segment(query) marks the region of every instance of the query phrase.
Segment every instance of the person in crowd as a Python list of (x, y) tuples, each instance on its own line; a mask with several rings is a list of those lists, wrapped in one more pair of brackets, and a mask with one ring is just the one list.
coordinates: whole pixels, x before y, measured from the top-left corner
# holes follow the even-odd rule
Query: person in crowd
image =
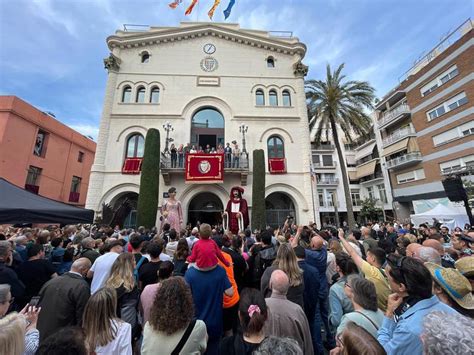
[(200, 227), (200, 240), (193, 246), (191, 255), (187, 259), (188, 263), (196, 263), (193, 266), (203, 271), (207, 271), (216, 267), (219, 259), (225, 266), (230, 266), (230, 265), (223, 255), (222, 252), (214, 241), (210, 238), (212, 229), (210, 225), (206, 223), (202, 223)]
[(373, 282), (375, 286), (377, 294), (378, 307), (383, 311), (385, 311), (387, 307), (387, 301), (390, 289), (385, 270), (382, 268), (385, 263), (385, 251), (382, 249), (377, 247), (368, 249), (366, 253), (367, 261), (362, 259), (354, 250), (344, 238), (344, 232), (340, 228), (338, 236), (344, 247), (360, 270), (364, 273), (366, 279)]
[(353, 322), (348, 322), (342, 334), (338, 336), (338, 346), (330, 352), (330, 355), (362, 355), (360, 354), (369, 355), (386, 355), (387, 353), (381, 345), (367, 330)]
[(75, 256), (74, 257), (75, 250), (73, 247), (69, 247), (67, 248), (66, 248), (64, 253), (62, 257), (62, 262), (58, 265), (57, 270), (57, 274), (59, 275), (63, 275), (64, 273), (69, 272), (72, 266)]
[(132, 355), (132, 328), (130, 324), (120, 319), (116, 314), (117, 304), (117, 294), (114, 288), (103, 287), (91, 296), (85, 308), (82, 323), (85, 334), (85, 340), (89, 349), (97, 354), (109, 354)]
[(250, 250), (251, 255), (248, 261), (249, 268), (252, 272), (249, 273), (249, 286), (259, 289), (261, 284), (261, 279), (264, 272), (266, 268), (271, 266), (276, 258), (277, 251), (275, 247), (272, 242), (272, 234), (268, 231), (264, 231), (258, 235), (262, 243), (255, 243)]
[(433, 278), (433, 293), (438, 297), (440, 301), (448, 305), (460, 313), (471, 318), (474, 318), (474, 298), (471, 285), (468, 279), (461, 274), (458, 270), (450, 268), (444, 268), (437, 264), (427, 262), (425, 265), (430, 271)]
[[(179, 277), (172, 277), (163, 281), (154, 300), (149, 319), (145, 325), (143, 335), (143, 341), (141, 351), (142, 355), (153, 354), (203, 354), (206, 350), (207, 335), (206, 324), (200, 319), (195, 320), (194, 315), (195, 311), (194, 307), (192, 294), (190, 288), (183, 278)], [(209, 271), (209, 273), (213, 272), (219, 268)], [(202, 272), (194, 269), (197, 272)], [(220, 297), (222, 300), (222, 293)]]
[(351, 300), (345, 292), (345, 286), (347, 282), (347, 278), (351, 275), (358, 274), (358, 270), (356, 265), (350, 256), (344, 252), (336, 253), (336, 267), (339, 277), (336, 283), (331, 286), (329, 292), (329, 299), (330, 309), (329, 322), (334, 331), (336, 330), (340, 323), (343, 315), (354, 310)]
[(244, 278), (248, 268), (247, 264), (243, 256), (242, 257), (243, 240), (240, 236), (236, 235), (232, 236), (232, 235), (224, 239), (224, 246), (222, 251), (230, 255), (232, 259), (233, 269), (235, 280), (237, 284), (239, 292), (241, 292), (244, 286)]
[(226, 168), (230, 168), (231, 167), (232, 155), (232, 148), (230, 147), (230, 143), (226, 143), (226, 147), (224, 149), (224, 156), (225, 166)]
[(109, 277), (112, 266), (117, 258), (122, 253), (123, 249), (121, 242), (117, 240), (113, 240), (106, 244), (106, 248), (107, 252), (103, 255), (96, 259), (96, 260), (89, 271), (87, 275), (88, 278), (92, 278), (91, 289), (92, 294), (98, 290), (105, 285), (105, 283)]
[(454, 268), (454, 260), (445, 250), (443, 246), (439, 241), (432, 239), (426, 239), (422, 244), (422, 246), (426, 247), (430, 247), (436, 250), (439, 255), (441, 259), (441, 266), (445, 267)]
[(20, 307), (24, 307), (29, 302), (32, 297), (37, 296), (42, 286), (50, 279), (58, 276), (52, 264), (47, 260), (45, 260), (45, 256), (44, 249), (42, 244), (34, 244), (29, 246), (27, 252), (28, 260), (20, 265), (16, 271), (18, 276), (25, 286), (25, 292), (22, 299), (19, 303)]
[(171, 168), (175, 168), (177, 167), (178, 151), (175, 145), (175, 144), (172, 143), (170, 147), (171, 166)]
[(196, 227), (194, 227), (191, 232), (190, 236), (186, 238), (190, 251), (193, 247), (195, 243), (199, 240), (198, 236), (199, 232), (199, 229)]
[(238, 307), (238, 316), (241, 326), (242, 332), (237, 332), (223, 339), (220, 345), (220, 350), (221, 354), (236, 355), (244, 354), (249, 355), (253, 354), (258, 348), (261, 343), (265, 338), (263, 328), (268, 316), (267, 307), (264, 299), (262, 295), (258, 290), (250, 288), (243, 289)]
[(233, 145), (234, 145), (232, 149), (232, 168), (239, 168), (240, 164), (240, 150), (238, 145), (236, 141), (232, 141)]
[(42, 342), (35, 355), (88, 355), (89, 351), (86, 345), (84, 331), (79, 327), (70, 326), (68, 327), (62, 328), (50, 336), (44, 341)]
[(189, 246), (187, 242), (186, 238), (181, 238), (178, 242), (176, 251), (173, 258), (174, 268), (173, 276), (184, 276), (187, 270), (188, 266), (187, 262), (186, 261), (187, 257), (190, 255)]
[(5, 316), (0, 318), (0, 354), (10, 355), (34, 355), (38, 348), (39, 343), (38, 342), (39, 336), (36, 327), (36, 321), (40, 310), (35, 307), (30, 307), (30, 311), (23, 310), (21, 313), (12, 312)]
[[(11, 243), (7, 241), (0, 241), (0, 284), (9, 284), (11, 287), (11, 293), (13, 297), (18, 300), (22, 298), (25, 292), (25, 286), (18, 276), (16, 272), (11, 268), (13, 261), (13, 249)], [(14, 303), (12, 308), (19, 310), (18, 304)]]
[(11, 293), (11, 286), (8, 284), (0, 284), (0, 318), (4, 317), (7, 313), (10, 308), (11, 304), (13, 303), (14, 299)]
[(268, 320), (265, 324), (264, 329), (265, 335), (270, 335), (280, 337), (290, 337), (295, 339), (304, 351), (304, 354), (313, 354), (313, 348), (311, 335), (308, 322), (303, 310), (299, 305), (287, 300), (286, 295), (290, 286), (290, 280), (286, 273), (281, 270), (275, 270), (271, 275), (270, 282), (270, 286), (272, 293), (270, 298), (265, 299), (268, 309)]
[(458, 314), (448, 314), (441, 312), (431, 312), (424, 317), (422, 338), (423, 344), (424, 354), (431, 355), (449, 355), (472, 354), (474, 347), (474, 325), (473, 320)]
[(40, 332), (41, 341), (65, 326), (80, 326), (82, 321), (82, 317), (85, 306), (90, 296), (90, 289), (89, 285), (84, 278), (91, 266), (90, 260), (86, 258), (79, 258), (72, 264), (70, 272), (64, 274), (47, 282), (42, 288), (39, 293), (39, 301), (38, 303), (42, 310), (38, 319), (38, 328)]
[(166, 245), (166, 249), (165, 251), (172, 259), (177, 249), (178, 240), (177, 231), (174, 229), (170, 229), (169, 236), (169, 241)]
[(439, 265), (441, 265), (441, 257), (438, 252), (434, 248), (423, 246), (422, 245), (420, 249), (419, 247), (418, 256), (419, 260), (420, 260), (425, 263), (428, 262), (433, 263)]
[(84, 257), (90, 260), (91, 261), (91, 265), (94, 264), (95, 260), (101, 255), (95, 250), (95, 240), (91, 237), (87, 237), (83, 239), (81, 244), (82, 248), (80, 255), (80, 257)]
[(262, 342), (258, 348), (253, 353), (253, 355), (269, 355), (274, 354), (297, 355), (303, 355), (303, 351), (298, 343), (294, 339), (286, 337), (280, 338), (282, 337), (268, 336)]
[(406, 248), (406, 256), (416, 258), (420, 257), (419, 256), (419, 249), (423, 246), (417, 243), (410, 243)]
[(178, 160), (178, 168), (183, 168), (184, 164), (184, 155), (185, 153), (183, 144), (180, 144), (177, 150)]
[(459, 258), (463, 258), (464, 257), (473, 255), (474, 251), (474, 236), (472, 237), (468, 235), (464, 234), (460, 234), (462, 235), (457, 235), (453, 236), (452, 241), (452, 245), (458, 254)]
[(441, 311), (449, 314), (457, 312), (442, 302), (432, 293), (432, 280), (430, 272), (419, 260), (409, 257), (400, 257), (390, 253), (387, 259), (386, 275), (393, 293), (389, 295), (387, 307), (382, 325), (378, 332), (377, 339), (388, 354), (403, 354), (407, 353), (415, 355), (423, 353), (423, 345), (420, 337), (423, 327), (423, 318), (432, 311)]
[(155, 242), (150, 242), (146, 248), (146, 252), (150, 257), (150, 262), (144, 264), (140, 267), (138, 271), (139, 277), (139, 287), (142, 291), (147, 285), (156, 283), (158, 280), (158, 271), (162, 262), (159, 257), (162, 252), (162, 244)]
[(313, 266), (308, 264), (305, 259), (306, 258), (305, 249), (300, 245), (293, 248), (298, 261), (298, 267), (303, 271), (304, 291), (303, 295), (304, 301), (304, 311), (308, 321), (312, 338), (314, 351), (322, 351), (322, 344), (319, 346), (317, 342), (316, 332), (320, 333), (320, 329), (315, 329), (316, 316), (318, 297), (319, 297), (320, 283), (319, 271)]
[(135, 257), (130, 253), (122, 253), (116, 260), (112, 266), (109, 278), (104, 286), (115, 289), (117, 296), (117, 302), (116, 313), (119, 318), (131, 325), (132, 329), (132, 335), (134, 340), (139, 334), (140, 330), (140, 326), (138, 322), (138, 306), (140, 294), (136, 282), (134, 274), (135, 264)]
[(142, 265), (148, 263), (148, 259), (142, 254), (142, 248), (145, 241), (141, 235), (137, 233), (132, 233), (129, 237), (129, 244), (131, 247), (131, 252), (133, 255), (135, 260), (135, 264), (137, 268), (137, 272), (138, 271)]
[(163, 261), (160, 265), (157, 275), (158, 275), (157, 282), (147, 285), (143, 290), (140, 296), (140, 304), (141, 312), (143, 320), (144, 325), (149, 318), (151, 309), (156, 296), (158, 290), (161, 286), (162, 282), (172, 276), (174, 268), (172, 261)]
[(344, 330), (348, 322), (351, 321), (363, 328), (375, 338), (383, 320), (383, 313), (378, 309), (376, 292), (374, 283), (358, 275), (352, 275), (347, 278), (344, 291), (351, 301), (354, 311), (344, 314), (337, 329), (337, 334), (341, 334)]
[(474, 293), (474, 256), (463, 258), (462, 258), (456, 261), (455, 263), (455, 267), (458, 271), (470, 281), (473, 291)]
[(277, 256), (272, 266), (268, 267), (262, 276), (260, 289), (262, 293), (266, 298), (271, 296), (272, 292), (269, 285), (271, 276), (274, 270), (279, 269), (286, 273), (289, 279), (290, 286), (286, 295), (287, 299), (299, 305), (304, 310), (304, 297), (303, 297), (305, 285), (304, 286), (303, 274), (302, 270), (299, 268), (296, 256), (290, 244), (285, 243), (279, 246), (277, 253)]
[[(197, 319), (203, 320), (206, 325), (208, 335), (207, 354), (218, 354), (219, 347), (219, 343), (223, 330), (223, 296), (224, 292), (228, 296), (232, 296), (234, 291), (225, 271), (222, 267), (218, 266), (208, 271), (199, 270), (193, 267), (188, 269), (185, 275), (185, 279), (191, 289), (195, 308), (195, 315)], [(210, 231), (210, 226), (204, 229)]]
[(27, 249), (28, 239), (25, 235), (21, 235), (21, 236), (15, 238), (15, 250), (20, 256), (22, 261), (24, 262), (28, 260), (27, 253)]
[[(61, 266), (66, 249), (64, 247), (63, 249), (64, 242), (62, 238), (58, 237), (59, 238), (54, 238), (51, 242), (52, 250), (49, 259), (58, 274), (59, 274), (59, 269)], [(26, 253), (26, 248), (25, 250), (25, 255)]]
[(366, 254), (367, 256), (367, 251), (370, 249), (378, 247), (378, 243), (374, 238), (371, 233), (371, 228), (367, 227), (362, 227), (361, 230), (361, 243), (363, 247)]

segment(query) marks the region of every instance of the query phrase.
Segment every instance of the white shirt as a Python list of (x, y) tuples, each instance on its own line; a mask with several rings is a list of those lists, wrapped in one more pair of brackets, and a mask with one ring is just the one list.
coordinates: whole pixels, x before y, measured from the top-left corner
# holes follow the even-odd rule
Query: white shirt
[(195, 236), (191, 236), (186, 238), (188, 245), (188, 246), (191, 250), (193, 246), (199, 239)]
[(91, 285), (91, 294), (93, 294), (97, 291), (104, 286), (110, 274), (112, 266), (116, 259), (118, 258), (119, 254), (114, 252), (109, 252), (101, 256), (96, 259), (90, 270), (93, 272), (93, 277)]
[(240, 210), (240, 202), (238, 203), (233, 203), (232, 201), (231, 206), (231, 212), (234, 213), (239, 212)]
[(132, 355), (131, 336), (131, 324), (121, 321), (113, 320), (112, 322), (117, 328), (117, 335), (113, 340), (103, 347), (99, 346), (95, 349), (96, 354), (113, 355)]
[(172, 261), (172, 258), (168, 255), (164, 253), (161, 253), (159, 256), (159, 260), (164, 261)]

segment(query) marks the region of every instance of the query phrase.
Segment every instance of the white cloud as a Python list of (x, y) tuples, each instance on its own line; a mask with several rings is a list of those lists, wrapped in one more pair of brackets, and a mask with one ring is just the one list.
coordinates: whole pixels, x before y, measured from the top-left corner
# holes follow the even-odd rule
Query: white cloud
[(79, 124), (75, 125), (67, 125), (71, 128), (86, 136), (91, 136), (96, 142), (99, 131), (99, 127), (97, 126), (82, 124)]

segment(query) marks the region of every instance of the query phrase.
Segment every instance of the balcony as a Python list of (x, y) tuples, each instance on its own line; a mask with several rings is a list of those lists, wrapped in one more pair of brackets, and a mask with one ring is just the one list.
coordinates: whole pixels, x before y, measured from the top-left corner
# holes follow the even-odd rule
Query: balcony
[(420, 152), (412, 152), (387, 161), (386, 163), (387, 169), (392, 169), (404, 167), (406, 166), (415, 164), (422, 161), (422, 156)]
[(441, 172), (442, 176), (457, 175), (463, 176), (470, 175), (474, 175), (474, 161), (472, 162), (467, 162), (466, 165), (462, 166), (455, 166), (448, 168), (443, 169)]
[(80, 194), (79, 192), (75, 192), (71, 191), (69, 197), (69, 202), (77, 203), (79, 202)]
[(334, 161), (330, 162), (331, 165), (328, 164), (330, 163), (313, 163), (314, 170), (315, 169), (335, 169), (337, 164), (336, 165), (336, 161)]
[(416, 135), (416, 131), (410, 126), (406, 127), (398, 130), (394, 132), (389, 136), (383, 139), (382, 144), (383, 148), (385, 148), (390, 145), (395, 143), (405, 138)]
[(333, 178), (329, 179), (325, 178), (326, 179), (317, 179), (317, 184), (320, 185), (328, 186), (333, 185), (338, 185), (339, 183), (339, 179), (337, 178)]
[(377, 124), (379, 129), (385, 128), (386, 127), (396, 122), (410, 114), (410, 109), (408, 105), (406, 104), (402, 104), (384, 114), (383, 114), (382, 118), (378, 120)]
[(318, 145), (312, 145), (311, 149), (314, 151), (333, 151), (335, 150), (335, 146), (332, 144), (322, 144)]
[(373, 182), (376, 180), (378, 180), (383, 179), (383, 175), (381, 171), (380, 171), (373, 174), (360, 178), (359, 183), (360, 184), (364, 184)]

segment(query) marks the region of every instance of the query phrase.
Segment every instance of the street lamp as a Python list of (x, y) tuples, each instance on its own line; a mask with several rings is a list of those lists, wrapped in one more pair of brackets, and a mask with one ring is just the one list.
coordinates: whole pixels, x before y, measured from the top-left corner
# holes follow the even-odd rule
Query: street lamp
[(242, 153), (245, 153), (248, 157), (248, 154), (246, 148), (246, 143), (245, 134), (246, 134), (248, 130), (248, 126), (244, 124), (241, 124), (239, 127), (239, 132), (242, 133)]
[(174, 130), (174, 129), (169, 121), (166, 121), (164, 125), (163, 123), (163, 127), (166, 132), (165, 148), (164, 153), (169, 153), (169, 149), (168, 147), (170, 139), (169, 136), (169, 132)]

